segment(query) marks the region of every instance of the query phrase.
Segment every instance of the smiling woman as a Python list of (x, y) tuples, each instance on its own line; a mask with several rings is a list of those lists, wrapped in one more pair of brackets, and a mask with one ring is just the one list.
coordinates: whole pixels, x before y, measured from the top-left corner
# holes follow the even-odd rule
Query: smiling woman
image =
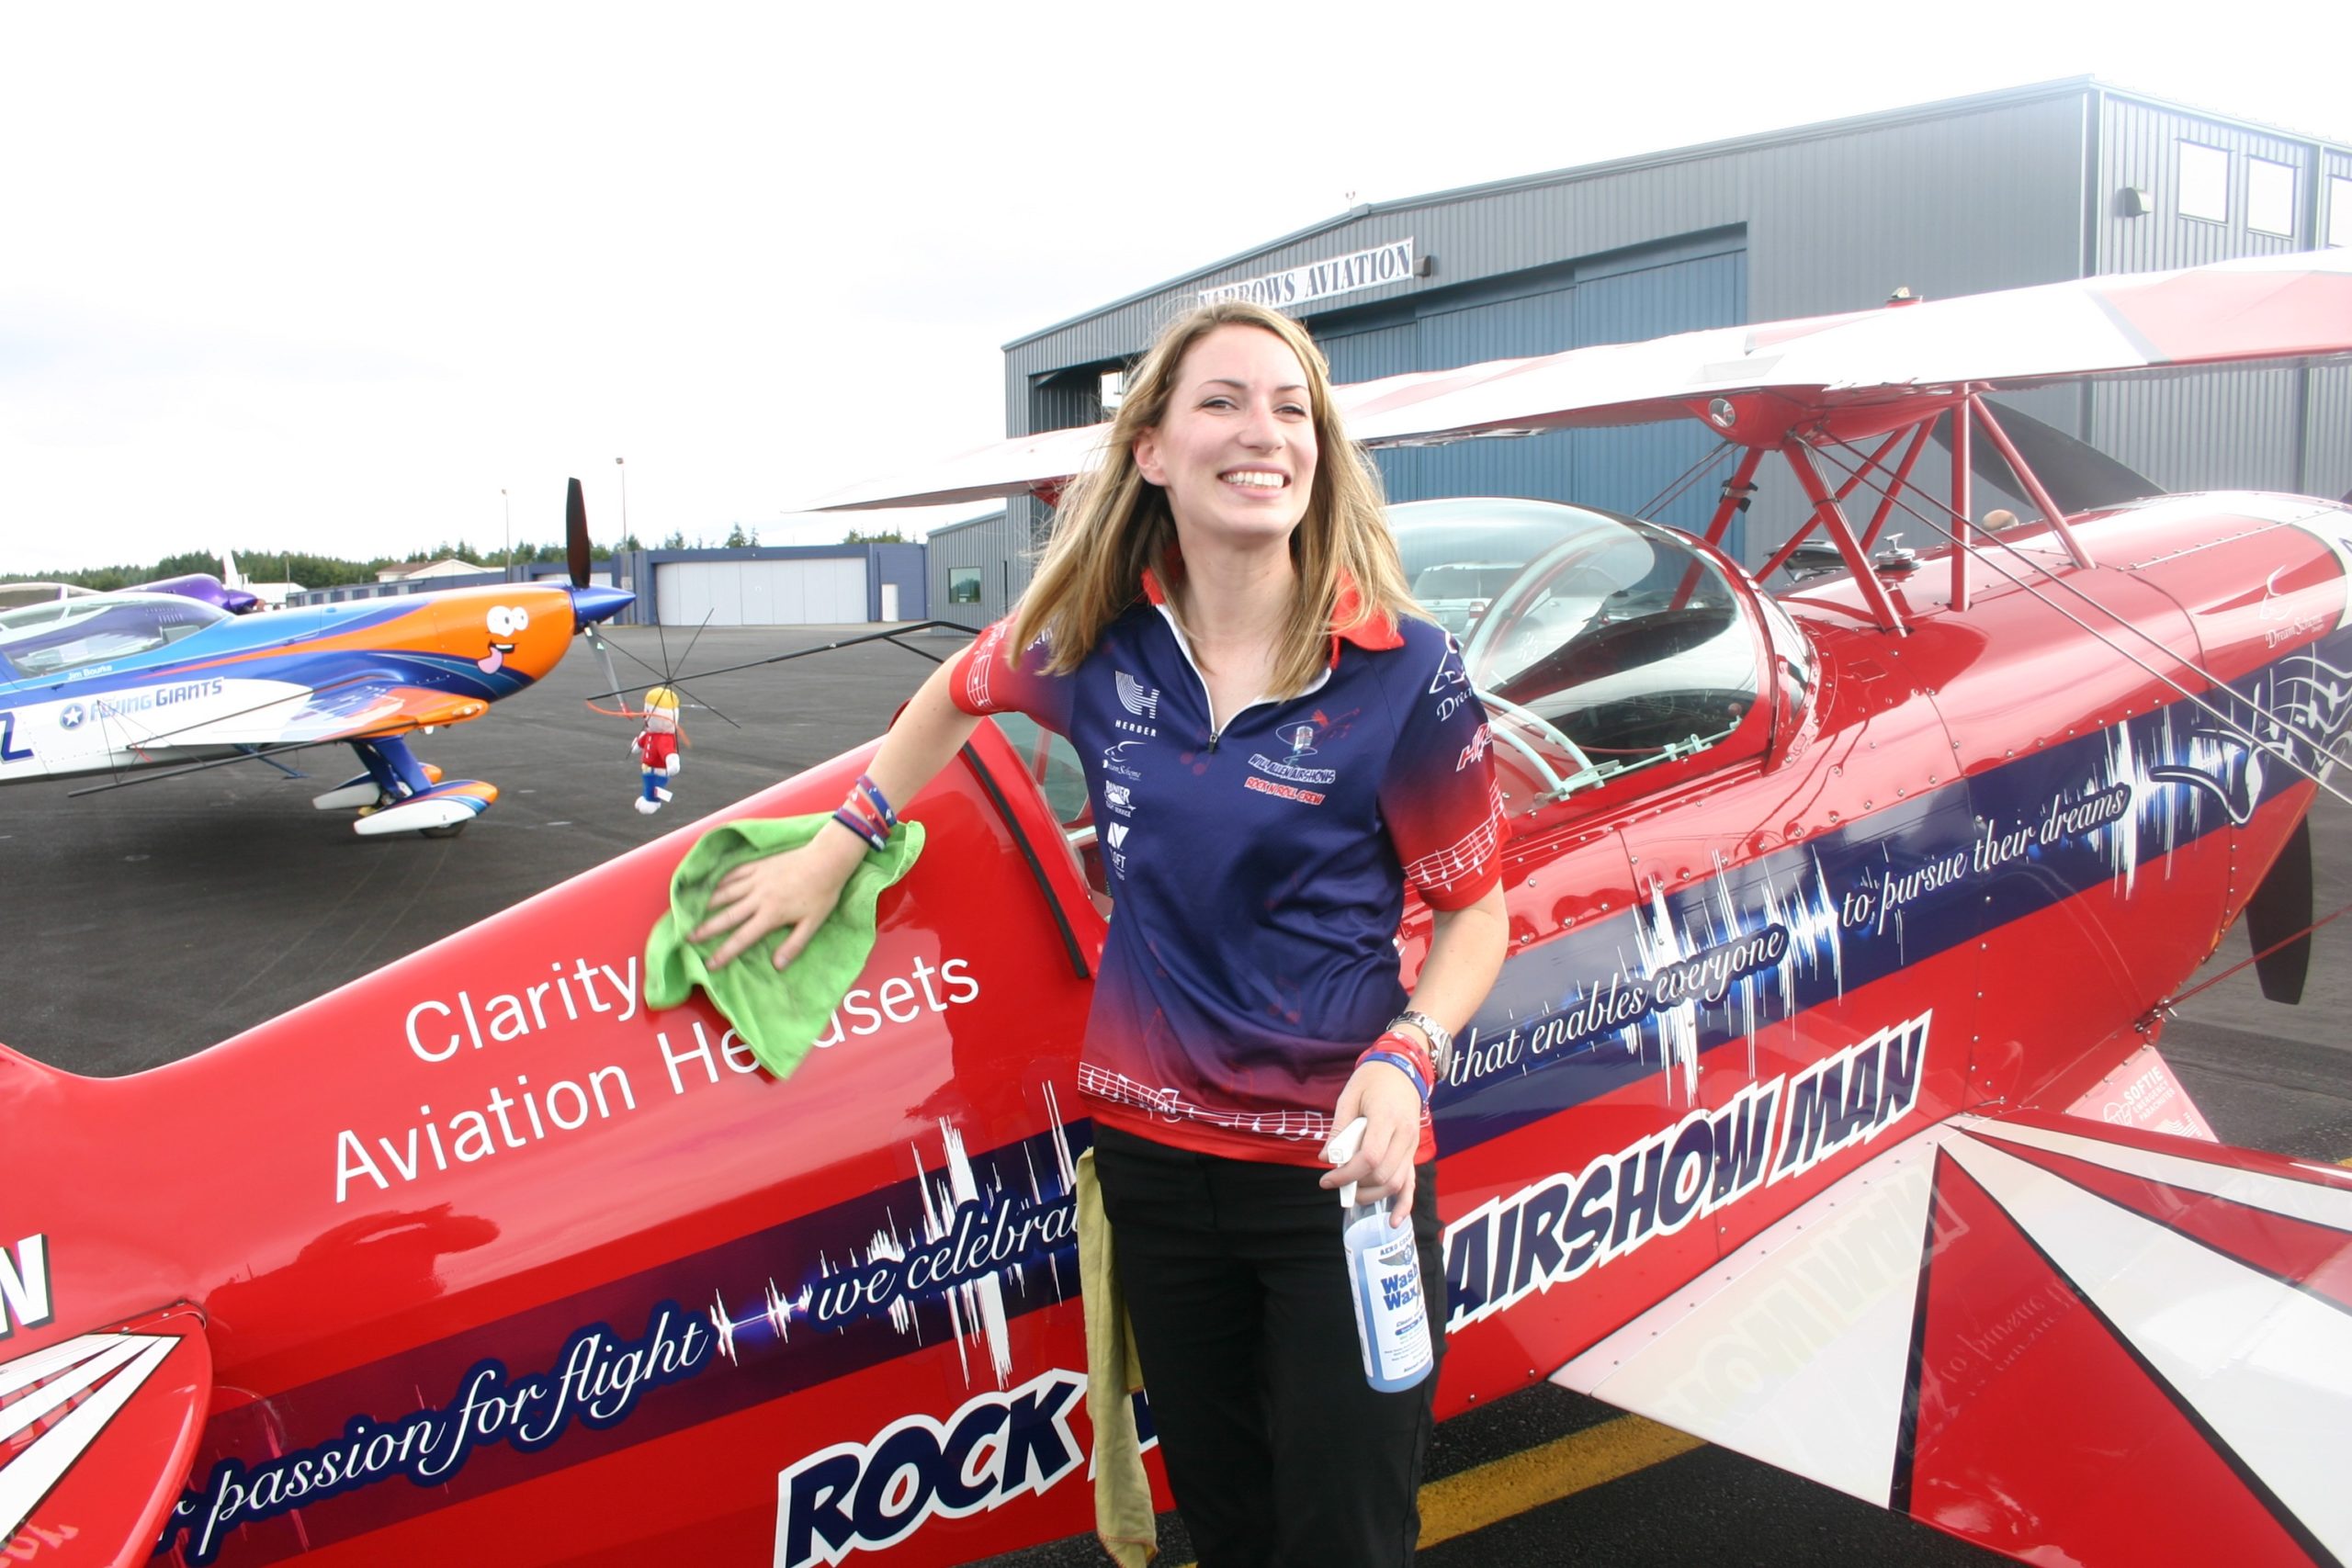
[[(1077, 1077), (1095, 1129), (1093, 1158), (1170, 1481), (1203, 1562), (1408, 1562), (1419, 1531), (1415, 1500), (1436, 1382), (1424, 1359), (1418, 1385), (1361, 1349), (1341, 1231), (1341, 1191), (1386, 1213), (1404, 1286), (1419, 1266), (1421, 1303), (1443, 1299), (1429, 1103), (1452, 1039), (1487, 994), (1502, 960), (1499, 801), (1479, 712), (1451, 637), (1413, 605), (1372, 467), (1338, 425), (1324, 358), (1295, 322), (1259, 306), (1226, 300), (1175, 321), (1136, 367), (1099, 468), (1074, 485), (1023, 604), (916, 694), (840, 814), (845, 831), (729, 874), (698, 940), (729, 931), (715, 964), (788, 924), (777, 964), (796, 957), (864, 853), (987, 715), (1015, 712), (1069, 739), (1079, 758), (1114, 907)], [(1408, 883), (1433, 914), (1433, 936), (1414, 990), (1401, 985), (1396, 938)], [(1325, 1153), (1340, 1133), (1362, 1135), (1343, 1164)]]

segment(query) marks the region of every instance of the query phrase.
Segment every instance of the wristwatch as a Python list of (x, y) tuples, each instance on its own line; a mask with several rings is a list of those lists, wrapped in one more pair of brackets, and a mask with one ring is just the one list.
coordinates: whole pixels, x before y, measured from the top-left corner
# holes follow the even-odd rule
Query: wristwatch
[(1453, 1054), (1453, 1033), (1425, 1013), (1408, 1009), (1391, 1021), (1389, 1028), (1393, 1029), (1401, 1024), (1409, 1024), (1425, 1035), (1429, 1042), (1432, 1062), (1439, 1078), (1443, 1079), (1448, 1076)]

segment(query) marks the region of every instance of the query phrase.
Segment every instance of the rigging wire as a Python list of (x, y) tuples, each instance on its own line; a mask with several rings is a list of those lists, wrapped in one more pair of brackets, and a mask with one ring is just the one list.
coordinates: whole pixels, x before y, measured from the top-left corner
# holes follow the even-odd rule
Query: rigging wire
[[(1996, 572), (2005, 581), (2059, 615), (2123, 659), (2179, 694), (2251, 750), (2273, 757), (2333, 797), (2352, 807), (2352, 796), (2330, 784), (2320, 773), (2304, 765), (2276, 741), (2262, 739), (2251, 728), (2125, 648), (2037, 589), (2032, 582), (2007, 570), (1995, 557), (1970, 542), (1962, 541), (1941, 523), (1902, 498), (1895, 503), (1924, 525)], [(2262, 720), (2302, 742), (2317, 755), (2333, 759), (2333, 749), (2246, 696), (2234, 691), (2188, 658), (2157, 642), (2163, 650), (2217, 688), (2227, 691)], [(2094, 605), (2120, 625), (2132, 626), (2121, 615), (2066, 583), (2070, 592)], [(2054, 580), (2056, 575), (2005, 541), (1999, 543)]]
[(1707, 468), (1719, 460), (1735, 444), (1727, 438), (1719, 440), (1716, 446), (1702, 455), (1695, 462), (1643, 507), (1635, 515), (1652, 520), (1658, 512), (1682, 496)]

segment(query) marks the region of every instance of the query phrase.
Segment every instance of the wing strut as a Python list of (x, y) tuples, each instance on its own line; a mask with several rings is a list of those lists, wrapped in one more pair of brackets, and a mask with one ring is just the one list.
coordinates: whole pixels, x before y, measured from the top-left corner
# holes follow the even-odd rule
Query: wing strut
[(2046, 521), (2064, 544), (2076, 567), (2088, 570), (2095, 563), (2066, 521), (2065, 513), (2050, 496), (2034, 470), (2027, 464), (1980, 395), (1971, 391), (1964, 405), (1965, 412), (1974, 416), (2042, 513)]
[[(1717, 507), (1704, 536), (1708, 544), (1720, 547), (1734, 517), (1747, 510), (1755, 489), (1752, 480), (1764, 455), (1764, 447), (1751, 446), (1743, 454), (1731, 478), (1724, 482)], [(1766, 574), (1758, 573), (1758, 581)]]
[(1780, 447), (1814, 509), (1814, 523), (1829, 535), (1882, 630), (1899, 636), (1908, 635), (1906, 625), (1856, 536), (1838, 500), (1828, 491), (1805, 444), (1793, 434), (1783, 439)]

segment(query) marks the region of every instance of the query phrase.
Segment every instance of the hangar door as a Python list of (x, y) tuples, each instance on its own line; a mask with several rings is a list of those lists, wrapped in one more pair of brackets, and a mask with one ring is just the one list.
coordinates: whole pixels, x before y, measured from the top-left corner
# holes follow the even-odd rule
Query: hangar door
[[(1338, 380), (1346, 381), (1632, 341), (1747, 321), (1747, 281), (1744, 234), (1714, 235), (1424, 298), (1410, 319), (1335, 322), (1316, 332)], [(1712, 483), (1663, 508), (1649, 504), (1668, 483), (1715, 444), (1695, 421), (1677, 424), (1454, 443), (1444, 446), (1395, 449), (1376, 454), (1391, 501), (1486, 495), (1557, 500), (1645, 514), (1687, 528), (1703, 527), (1715, 498)]]
[(760, 626), (862, 623), (868, 621), (867, 560), (861, 557), (809, 559), (664, 562), (656, 567), (659, 620), (669, 626)]

